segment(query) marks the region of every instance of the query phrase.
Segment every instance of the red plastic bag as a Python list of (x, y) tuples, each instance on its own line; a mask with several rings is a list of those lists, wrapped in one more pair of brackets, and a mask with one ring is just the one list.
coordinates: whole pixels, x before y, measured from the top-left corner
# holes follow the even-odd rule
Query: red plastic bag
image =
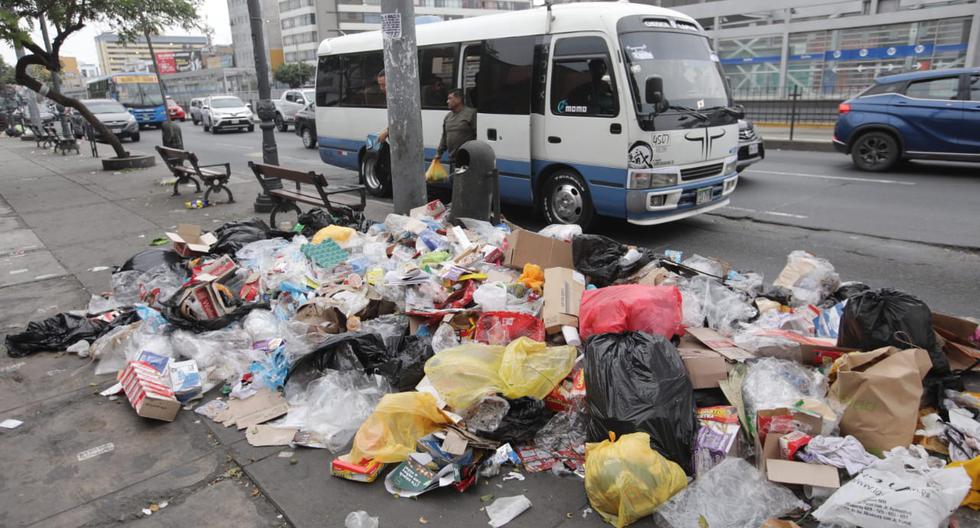
[(682, 296), (675, 286), (619, 285), (584, 291), (581, 301), (579, 319), (579, 332), (583, 341), (591, 335), (606, 333), (619, 333), (627, 331), (638, 331), (661, 335), (668, 339), (683, 333), (682, 318)]
[(479, 342), (495, 345), (506, 345), (520, 337), (526, 337), (541, 342), (545, 341), (545, 332), (543, 320), (525, 313), (504, 311), (495, 311), (493, 312), (484, 312), (477, 321), (474, 339)]

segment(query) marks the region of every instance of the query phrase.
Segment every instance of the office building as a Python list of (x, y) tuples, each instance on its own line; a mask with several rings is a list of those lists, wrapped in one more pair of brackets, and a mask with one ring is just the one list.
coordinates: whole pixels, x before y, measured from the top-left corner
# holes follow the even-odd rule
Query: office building
[[(246, 0), (227, 0), (234, 53), (234, 64), (236, 68), (255, 71), (254, 51), (251, 36), (251, 28)], [(283, 43), (279, 15), (278, 0), (260, 0), (260, 5), (265, 43), (263, 47), (267, 52), (267, 60), (271, 71), (275, 71), (283, 62)]]
[[(132, 42), (123, 42), (118, 35), (111, 33), (102, 33), (95, 38), (95, 42), (101, 70), (103, 74), (109, 74), (130, 71), (134, 68), (146, 70), (147, 64), (152, 64), (152, 59), (145, 38), (138, 38)], [(157, 35), (150, 37), (156, 53), (169, 52), (185, 52), (198, 51), (208, 45), (208, 37), (200, 36), (173, 36)]]
[(806, 97), (846, 97), (864, 88), (877, 76), (908, 71), (980, 66), (980, 5), (974, 0), (785, 0), (775, 3), (770, 0), (726, 0), (714, 1), (670, 0), (651, 0), (644, 2), (679, 10), (697, 19), (713, 38), (715, 48), (736, 95), (751, 96), (755, 94), (783, 96), (796, 93)]

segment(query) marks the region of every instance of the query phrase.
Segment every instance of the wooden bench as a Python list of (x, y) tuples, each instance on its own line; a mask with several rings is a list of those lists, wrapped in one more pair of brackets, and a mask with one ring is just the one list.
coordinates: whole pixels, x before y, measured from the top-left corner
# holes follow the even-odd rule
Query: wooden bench
[[(182, 150), (159, 146), (155, 147), (165, 164), (176, 178), (173, 189), (173, 196), (179, 196), (179, 185), (193, 183), (197, 193), (201, 191), (201, 180), (208, 186), (204, 196), (204, 201), (211, 201), (212, 196), (224, 191), (227, 195), (229, 204), (234, 202), (233, 194), (227, 186), (230, 176), (230, 163), (222, 163), (206, 165), (201, 165), (195, 153)], [(224, 170), (213, 170), (214, 167), (223, 167)]]
[[(318, 207), (324, 207), (332, 217), (348, 217), (351, 221), (362, 222), (366, 201), (365, 187), (361, 185), (334, 186), (328, 190), (328, 181), (323, 175), (311, 171), (305, 172), (249, 161), (249, 165), (266, 194), (272, 197), (274, 204), (270, 217), (270, 226), (277, 228), (276, 219), (277, 214), (291, 210), (302, 215), (299, 203), (309, 204)], [(344, 193), (358, 193), (360, 202), (355, 204), (332, 201), (330, 197)], [(287, 189), (282, 185), (284, 181), (295, 182), (295, 190)], [(315, 188), (316, 194), (303, 189), (304, 185)]]
[(28, 124), (27, 128), (31, 131), (38, 148), (49, 148), (53, 139), (43, 127), (39, 128), (32, 124)]
[(69, 130), (69, 135), (65, 136), (60, 133), (53, 123), (49, 123), (43, 127), (49, 138), (49, 142), (55, 151), (60, 151), (62, 155), (66, 155), (69, 150), (73, 150), (80, 155), (79, 145), (73, 133)]

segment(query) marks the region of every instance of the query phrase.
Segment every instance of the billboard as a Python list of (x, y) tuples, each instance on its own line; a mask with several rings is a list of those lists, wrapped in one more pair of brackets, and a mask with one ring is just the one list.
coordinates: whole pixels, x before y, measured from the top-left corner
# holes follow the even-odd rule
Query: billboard
[(194, 50), (192, 51), (174, 51), (156, 52), (156, 58), (160, 74), (168, 74), (199, 70), (204, 68), (201, 50)]

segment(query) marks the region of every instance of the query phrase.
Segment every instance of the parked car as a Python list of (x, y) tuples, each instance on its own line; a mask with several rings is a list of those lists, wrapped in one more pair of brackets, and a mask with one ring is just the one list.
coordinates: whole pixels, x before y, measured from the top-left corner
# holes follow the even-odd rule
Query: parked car
[(172, 120), (186, 121), (186, 115), (185, 111), (178, 103), (168, 96), (167, 99), (167, 109), (169, 118)]
[(254, 131), (254, 117), (249, 107), (236, 96), (210, 96), (204, 100), (201, 108), (204, 131), (216, 133), (221, 129), (233, 128), (250, 132)]
[(311, 88), (303, 89), (291, 89), (284, 92), (280, 98), (274, 102), (276, 109), (276, 113), (274, 119), (278, 130), (284, 132), (288, 131), (289, 125), (294, 123), (296, 113), (304, 109), (315, 100), (315, 90)]
[(900, 161), (908, 159), (926, 159), (956, 161), (980, 161), (980, 67), (919, 72), (880, 77), (863, 92), (839, 105), (839, 115), (834, 131), (833, 142), (838, 151), (851, 155), (854, 165), (860, 169), (870, 171), (886, 171)]
[[(140, 132), (139, 125), (135, 117), (119, 102), (109, 99), (86, 99), (81, 101), (92, 114), (102, 123), (109, 128), (112, 133), (121, 139), (127, 138), (135, 142), (140, 141)], [(74, 112), (71, 117), (75, 135), (81, 138), (88, 123), (80, 113)], [(102, 139), (95, 130), (96, 139)]]
[(738, 158), (736, 170), (740, 173), (749, 166), (765, 158), (765, 150), (762, 137), (757, 132), (753, 124), (743, 119), (738, 120), (739, 128), (739, 137)]
[(315, 105), (311, 102), (303, 109), (295, 113), (294, 117), (295, 129), (296, 134), (302, 138), (303, 145), (309, 149), (317, 148), (317, 140), (315, 120)]
[(202, 122), (201, 107), (205, 98), (192, 98), (190, 102), (190, 113), (193, 125), (197, 125)]

